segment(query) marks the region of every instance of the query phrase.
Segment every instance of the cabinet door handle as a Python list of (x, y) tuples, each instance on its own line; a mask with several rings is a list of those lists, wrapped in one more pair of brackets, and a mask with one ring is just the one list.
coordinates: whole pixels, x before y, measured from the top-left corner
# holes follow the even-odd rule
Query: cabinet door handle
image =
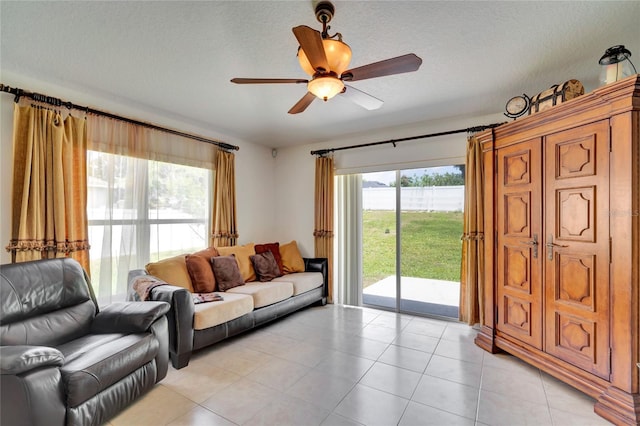
[(553, 236), (551, 233), (548, 237), (548, 242), (546, 243), (547, 251), (547, 256), (548, 260), (553, 260), (553, 251), (554, 247), (563, 248), (569, 247), (566, 245), (557, 244), (553, 243)]
[(533, 240), (529, 241), (521, 241), (522, 244), (524, 244), (532, 246), (533, 258), (537, 258), (538, 256), (538, 247), (539, 243), (538, 242), (538, 238), (537, 234), (533, 234)]

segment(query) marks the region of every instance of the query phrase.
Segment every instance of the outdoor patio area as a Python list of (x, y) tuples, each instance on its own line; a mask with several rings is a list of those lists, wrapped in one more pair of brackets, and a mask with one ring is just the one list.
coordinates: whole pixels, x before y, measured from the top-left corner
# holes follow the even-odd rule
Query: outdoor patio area
[[(400, 310), (449, 317), (458, 318), (459, 306), (460, 283), (456, 282), (412, 277), (401, 277), (401, 291)], [(396, 276), (390, 276), (363, 289), (363, 304), (396, 309)]]

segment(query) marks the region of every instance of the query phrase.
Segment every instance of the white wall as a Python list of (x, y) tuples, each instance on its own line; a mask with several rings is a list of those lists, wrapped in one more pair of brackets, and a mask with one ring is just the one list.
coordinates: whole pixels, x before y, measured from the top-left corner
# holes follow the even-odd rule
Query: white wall
[(9, 243), (11, 232), (11, 200), (12, 164), (12, 141), (13, 97), (9, 95), (4, 95), (0, 94), (0, 263), (4, 264), (10, 262), (10, 254), (4, 249)]
[[(240, 150), (236, 152), (236, 181), (239, 239), (239, 243), (275, 241), (280, 238), (275, 229), (275, 169), (276, 161), (272, 156), (270, 148), (229, 137), (209, 129), (205, 129), (161, 113), (114, 101), (103, 96), (78, 91), (6, 72), (1, 73), (3, 84), (45, 94), (112, 113), (208, 137), (239, 146)], [(10, 262), (10, 256), (4, 248), (9, 244), (11, 229), (11, 210), (12, 152), (13, 96), (2, 92), (0, 98), (0, 255), (0, 263)]]
[[(504, 115), (497, 113), (491, 115), (472, 118), (456, 118), (396, 127), (374, 132), (365, 132), (337, 140), (331, 140), (321, 143), (279, 149), (277, 159), (276, 180), (276, 234), (281, 236), (281, 241), (296, 239), (303, 255), (312, 256), (314, 251), (313, 227), (314, 219), (314, 199), (315, 157), (309, 154), (315, 150), (388, 140), (459, 129), (505, 121)], [(429, 167), (458, 164), (463, 164), (465, 160), (467, 134), (462, 133), (451, 135), (398, 143), (395, 148), (391, 144), (334, 152), (336, 172), (342, 174), (382, 171), (410, 168)]]

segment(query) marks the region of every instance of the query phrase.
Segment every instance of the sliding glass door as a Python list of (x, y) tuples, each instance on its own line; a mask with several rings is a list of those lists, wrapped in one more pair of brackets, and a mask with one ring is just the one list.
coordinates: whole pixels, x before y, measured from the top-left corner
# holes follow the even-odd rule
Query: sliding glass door
[(397, 231), (396, 210), (397, 198), (394, 188), (389, 185), (396, 181), (396, 172), (385, 172), (383, 173), (362, 174), (362, 285), (363, 289), (362, 300), (364, 304), (373, 305), (395, 310), (397, 309), (396, 289), (397, 285)]
[(400, 311), (458, 318), (462, 217), (464, 194), (463, 166), (451, 166), (423, 169), (408, 169), (392, 172), (363, 174), (362, 205), (363, 271), (363, 303)]

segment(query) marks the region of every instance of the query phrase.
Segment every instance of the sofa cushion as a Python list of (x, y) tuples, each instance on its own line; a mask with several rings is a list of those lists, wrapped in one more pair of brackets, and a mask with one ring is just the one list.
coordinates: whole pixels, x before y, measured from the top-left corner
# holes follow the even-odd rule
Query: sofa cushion
[(157, 262), (148, 263), (145, 267), (148, 274), (156, 277), (170, 284), (184, 288), (193, 293), (194, 291), (189, 273), (187, 269), (185, 257), (187, 255), (179, 255), (173, 257), (161, 260)]
[(274, 242), (276, 243), (258, 244), (254, 246), (256, 254), (260, 254), (269, 251), (273, 254), (279, 269), (279, 275), (283, 275), (284, 271), (281, 257), (279, 247), (279, 242)]
[(157, 355), (159, 348), (159, 343), (152, 333), (122, 335), (106, 344), (84, 349), (82, 354), (76, 354), (75, 359), (67, 362), (60, 369), (63, 382), (65, 386), (68, 407), (76, 407), (112, 385), (152, 360)]
[(228, 256), (220, 256), (212, 258), (212, 263), (214, 274), (216, 277), (217, 286), (220, 291), (226, 291), (234, 287), (244, 285), (244, 281), (241, 276), (237, 261), (234, 255)]
[(289, 298), (293, 295), (293, 284), (289, 282), (272, 282), (260, 283), (259, 282), (246, 284), (243, 286), (235, 287), (224, 294), (230, 293), (250, 295), (253, 299), (254, 308), (258, 308), (273, 304)]
[(323, 286), (324, 282), (322, 273), (318, 272), (301, 272), (299, 273), (289, 274), (285, 276), (274, 278), (273, 282), (291, 282), (294, 290), (293, 293), (294, 296), (298, 295), (319, 287)]
[(250, 256), (255, 254), (254, 243), (250, 243), (242, 246), (218, 247), (217, 249), (220, 255), (223, 256), (235, 255), (244, 282), (256, 281), (256, 274), (250, 259)]
[(297, 272), (304, 272), (305, 268), (304, 261), (301, 255), (297, 246), (297, 242), (294, 240), (289, 243), (280, 245), (279, 249), (281, 255), (283, 266), (283, 272), (286, 274)]
[(266, 252), (249, 256), (252, 262), (258, 278), (260, 282), (266, 282), (271, 280), (282, 275), (271, 250)]
[(66, 363), (72, 362), (86, 353), (95, 350), (101, 346), (107, 345), (114, 341), (119, 339), (124, 334), (120, 333), (107, 333), (103, 334), (89, 334), (55, 347), (63, 354)]
[(224, 300), (213, 302), (203, 303), (195, 305), (195, 309), (193, 327), (196, 330), (201, 330), (221, 324), (242, 316), (253, 311), (254, 307), (253, 298), (247, 295), (242, 294), (224, 293), (220, 293)]

